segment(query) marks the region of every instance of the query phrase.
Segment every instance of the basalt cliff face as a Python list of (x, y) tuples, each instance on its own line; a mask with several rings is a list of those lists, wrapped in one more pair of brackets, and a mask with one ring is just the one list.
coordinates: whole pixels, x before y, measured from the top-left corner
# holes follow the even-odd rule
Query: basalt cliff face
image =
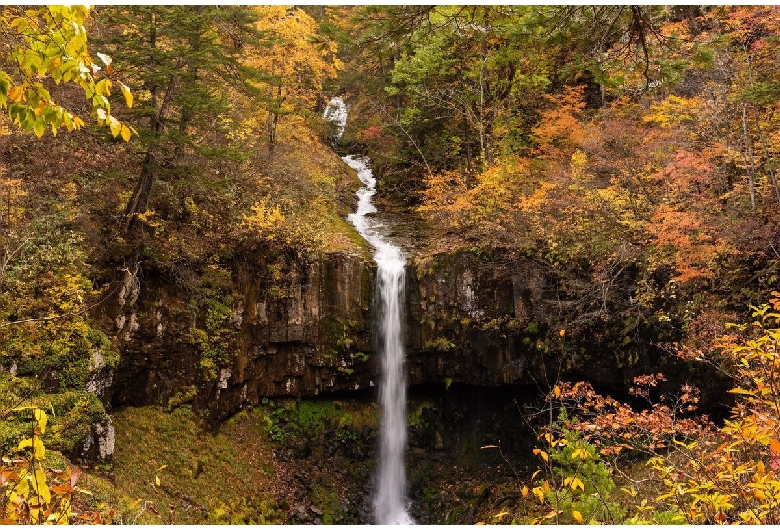
[[(230, 278), (204, 296), (153, 270), (128, 271), (112, 304), (103, 308), (104, 326), (114, 328), (122, 357), (111, 384), (113, 406), (155, 404), (170, 406), (191, 402), (215, 419), (225, 418), (247, 404), (256, 404), (266, 397), (299, 397), (369, 390), (379, 379), (373, 336), (374, 265), (367, 258), (349, 254), (328, 254), (311, 264), (293, 267), (272, 279), (262, 254), (244, 256), (232, 264)], [(535, 385), (553, 384), (557, 378), (584, 379), (611, 389), (626, 389), (634, 375), (668, 369), (677, 361), (652, 350), (648, 341), (636, 340), (618, 352), (594, 336), (560, 336), (558, 327), (574, 302), (562, 299), (548, 270), (540, 262), (498, 251), (489, 256), (466, 250), (413, 260), (407, 271), (407, 368), (409, 385), (458, 383), (472, 386)], [(710, 374), (690, 374), (676, 364), (674, 385), (694, 375), (706, 390)]]
[(113, 327), (119, 342), (121, 361), (114, 378), (112, 402), (115, 406), (157, 404), (171, 406), (191, 401), (201, 410), (208, 410), (214, 419), (222, 418), (267, 396), (311, 396), (323, 393), (360, 389), (375, 384), (368, 353), (372, 349), (370, 330), (373, 265), (357, 255), (329, 254), (316, 262), (279, 271), (272, 278), (262, 255), (247, 256), (233, 263), (228, 281), (223, 280), (218, 289), (210, 289), (207, 296), (182, 287), (167, 274), (146, 270), (127, 271), (113, 304), (105, 307), (102, 316), (105, 325)]

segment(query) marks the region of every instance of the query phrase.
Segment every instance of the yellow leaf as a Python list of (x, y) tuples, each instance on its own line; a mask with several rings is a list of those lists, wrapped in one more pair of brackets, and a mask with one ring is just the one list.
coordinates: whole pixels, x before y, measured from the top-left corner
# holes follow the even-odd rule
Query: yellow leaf
[(120, 82), (119, 83), (121, 91), (124, 96), (128, 108), (132, 108), (133, 102), (133, 96), (130, 90), (127, 86)]
[(528, 487), (524, 485), (521, 491), (522, 495), (524, 498), (528, 496), (529, 492), (529, 491)]
[[(561, 394), (561, 389), (557, 384), (554, 388), (554, 393), (556, 398), (560, 398)], [(561, 331), (563, 331), (562, 329)]]
[(536, 448), (532, 451), (534, 455), (539, 455), (545, 462), (549, 462), (549, 455), (544, 451), (540, 449)]
[(540, 503), (544, 503), (544, 492), (542, 488), (540, 487), (534, 487), (532, 491), (534, 495), (538, 498)]
[(8, 93), (9, 99), (14, 102), (21, 102), (24, 98), (24, 87), (20, 85), (15, 85), (17, 86), (12, 87)]
[(578, 486), (584, 493), (584, 485), (582, 481), (579, 478), (575, 477), (572, 481), (571, 486), (573, 491), (577, 491), (576, 490)]
[(39, 469), (35, 471), (34, 476), (35, 488), (38, 494), (47, 504), (51, 502), (51, 495), (50, 491), (46, 482), (46, 478), (42, 470)]
[(583, 523), (583, 519), (582, 515), (579, 511), (575, 510), (572, 513), (573, 518), (579, 523), (581, 524)]
[(113, 137), (117, 137), (120, 133), (122, 128), (122, 124), (118, 120), (112, 116), (109, 116), (109, 125), (111, 133)]
[(34, 458), (38, 460), (43, 460), (45, 457), (45, 446), (37, 435), (33, 439)]
[(122, 124), (120, 133), (123, 140), (127, 142), (131, 139), (132, 133), (130, 129), (126, 125)]
[(35, 418), (38, 423), (38, 427), (40, 428), (40, 434), (44, 434), (48, 419), (47, 415), (43, 410), (39, 409), (35, 409), (34, 414)]
[(156, 475), (155, 480), (155, 485), (159, 487), (161, 483), (161, 482), (158, 475), (157, 477)]

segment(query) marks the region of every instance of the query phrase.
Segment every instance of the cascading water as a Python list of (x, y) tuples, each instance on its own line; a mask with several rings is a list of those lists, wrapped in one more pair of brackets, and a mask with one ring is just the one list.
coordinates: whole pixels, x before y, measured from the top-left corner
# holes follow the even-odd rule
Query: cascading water
[[(348, 155), (342, 159), (355, 170), (364, 187), (357, 192), (358, 203), (356, 212), (348, 216), (348, 220), (352, 223), (363, 238), (375, 249), (374, 258), (377, 264), (377, 292), (381, 307), (381, 318), (378, 334), (378, 342), (382, 363), (382, 380), (379, 387), (382, 418), (380, 437), (380, 453), (375, 502), (375, 523), (380, 524), (414, 524), (406, 509), (406, 486), (404, 460), (407, 433), (406, 416), (406, 385), (404, 369), (403, 322), (403, 304), (405, 297), (405, 259), (400, 249), (385, 239), (379, 232), (382, 224), (366, 216), (377, 211), (371, 200), (376, 192), (376, 181), (366, 159)], [(337, 124), (339, 138), (343, 132), (347, 117), (347, 108), (341, 98), (333, 98), (325, 112), (325, 117)]]

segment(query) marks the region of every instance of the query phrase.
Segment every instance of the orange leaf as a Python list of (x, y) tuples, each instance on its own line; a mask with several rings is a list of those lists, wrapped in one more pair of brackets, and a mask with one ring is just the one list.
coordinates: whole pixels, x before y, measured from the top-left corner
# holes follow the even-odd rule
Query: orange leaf
[(770, 439), (769, 443), (770, 463), (770, 468), (774, 471), (780, 471), (780, 441), (774, 439)]

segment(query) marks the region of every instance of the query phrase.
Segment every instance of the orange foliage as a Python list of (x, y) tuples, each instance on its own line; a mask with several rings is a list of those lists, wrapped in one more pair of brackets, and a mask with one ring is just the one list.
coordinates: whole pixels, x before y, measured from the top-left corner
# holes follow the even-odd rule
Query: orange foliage
[(580, 117), (585, 105), (583, 97), (584, 87), (565, 87), (563, 94), (557, 95), (544, 95), (550, 107), (542, 112), (539, 124), (533, 128), (532, 135), (533, 139), (538, 145), (533, 154), (544, 158), (554, 158), (560, 156), (568, 158), (575, 147), (581, 143), (585, 136)]

